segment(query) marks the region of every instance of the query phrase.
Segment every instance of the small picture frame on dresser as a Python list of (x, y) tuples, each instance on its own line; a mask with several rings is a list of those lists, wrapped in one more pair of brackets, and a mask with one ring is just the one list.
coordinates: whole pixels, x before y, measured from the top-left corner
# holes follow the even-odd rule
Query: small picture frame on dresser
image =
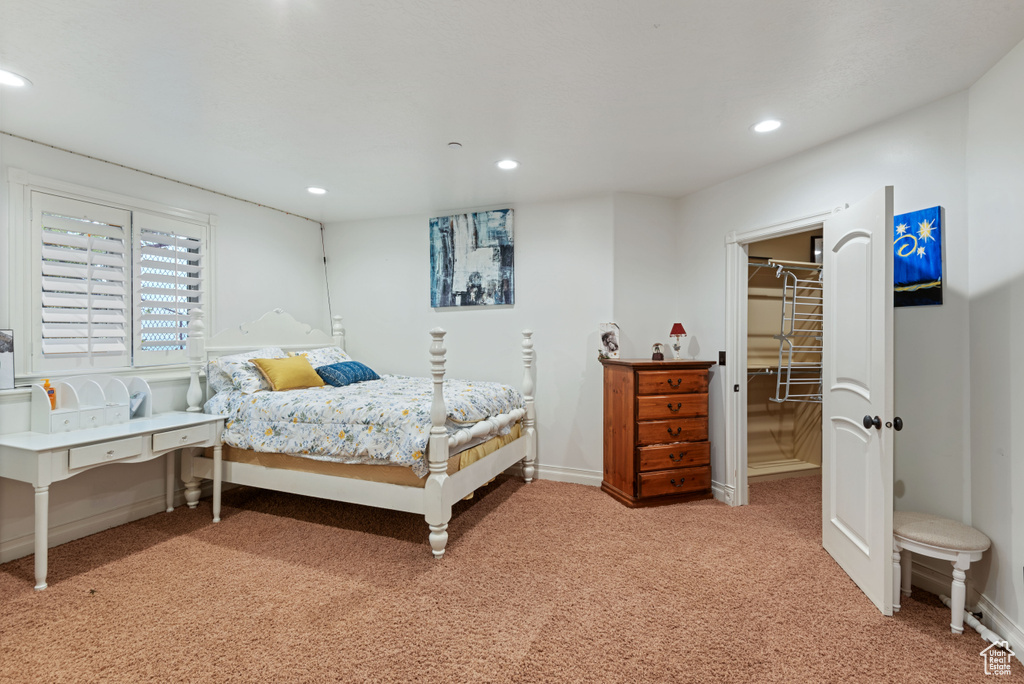
[(14, 339), (13, 330), (7, 329), (0, 329), (0, 390), (13, 389), (15, 376), (14, 373)]
[(619, 358), (619, 326), (613, 322), (599, 324), (600, 346), (598, 353), (598, 359), (614, 359)]

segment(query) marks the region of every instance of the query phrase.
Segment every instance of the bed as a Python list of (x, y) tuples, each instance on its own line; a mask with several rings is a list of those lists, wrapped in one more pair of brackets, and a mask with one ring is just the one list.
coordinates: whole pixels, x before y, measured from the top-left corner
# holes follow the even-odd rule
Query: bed
[[(303, 453), (294, 441), (302, 431), (288, 433), (280, 440), (274, 430), (288, 427), (288, 415), (300, 424), (312, 414), (326, 413), (331, 421), (352, 419), (338, 417), (340, 397), (356, 394), (352, 387), (282, 392), (253, 391), (238, 399), (239, 386), (213, 393), (223, 369), (232, 365), (217, 360), (239, 358), (272, 347), (291, 355), (323, 353), (327, 349), (345, 350), (341, 317), (333, 317), (330, 335), (298, 321), (278, 308), (255, 321), (206, 338), (201, 309), (193, 310), (189, 348), (191, 375), (187, 398), (190, 411), (228, 411), (223, 434), (224, 446), (205, 451), (183, 450), (182, 473), (188, 507), (197, 507), (202, 479), (213, 480), (213, 521), (220, 520), (221, 486), (225, 482), (424, 515), (429, 530), (428, 541), (435, 558), (444, 556), (453, 505), (519, 462), (526, 483), (534, 479), (536, 448), (532, 331), (522, 331), (521, 351), (524, 374), (520, 399), (509, 398), (461, 400), (461, 393), (471, 397), (476, 385), (496, 385), (445, 380), (445, 331), (437, 327), (430, 331), (430, 377), (420, 380), (398, 376), (398, 394), (407, 391), (413, 398), (412, 413), (422, 416), (418, 429), (426, 433), (408, 438), (391, 434), (381, 441), (376, 437), (399, 427), (379, 428), (373, 438), (394, 452), (340, 456), (330, 453)], [(266, 441), (258, 438), (263, 424), (236, 426), (241, 406), (248, 403), (270, 421)], [(380, 408), (384, 375), (380, 381), (356, 383), (376, 391), (374, 410)], [(273, 408), (270, 395), (289, 395), (290, 407)], [(359, 430), (335, 429), (339, 439), (360, 439)], [(327, 429), (317, 438), (328, 452), (334, 449)], [(207, 375), (207, 392), (203, 391), (199, 376)], [(425, 453), (416, 453), (415, 444), (425, 444)], [(388, 405), (380, 413), (402, 410)], [(330, 397), (330, 410), (316, 402), (326, 403)]]

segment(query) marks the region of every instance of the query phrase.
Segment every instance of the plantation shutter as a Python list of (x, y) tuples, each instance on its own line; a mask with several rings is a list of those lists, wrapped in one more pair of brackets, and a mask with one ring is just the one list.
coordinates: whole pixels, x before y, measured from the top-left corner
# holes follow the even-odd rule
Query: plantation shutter
[(136, 366), (187, 362), (187, 348), (191, 311), (201, 305), (203, 292), (203, 260), (205, 256), (206, 226), (136, 211), (133, 216), (135, 292), (134, 357)]
[(130, 316), (130, 290), (128, 248), (130, 213), (123, 210), (33, 191), (32, 201), (39, 270), (33, 280), (34, 288), (33, 299), (38, 302), (38, 344), (33, 353), (45, 370), (98, 366), (105, 367), (127, 365), (129, 346), (127, 340)]

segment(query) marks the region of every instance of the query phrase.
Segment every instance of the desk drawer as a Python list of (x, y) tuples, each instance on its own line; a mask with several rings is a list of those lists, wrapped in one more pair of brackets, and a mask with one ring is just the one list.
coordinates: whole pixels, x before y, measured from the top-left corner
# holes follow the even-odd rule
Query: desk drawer
[(157, 452), (202, 443), (210, 438), (211, 425), (203, 424), (152, 435), (153, 452)]
[(49, 420), (50, 433), (56, 433), (72, 431), (79, 429), (79, 416), (78, 411), (72, 410), (68, 411), (54, 411), (50, 413)]
[(141, 436), (132, 438), (73, 448), (69, 452), (68, 468), (72, 470), (102, 463), (117, 461), (134, 457), (140, 455), (143, 449), (143, 441)]
[(80, 429), (93, 428), (102, 426), (106, 424), (105, 415), (105, 408), (101, 407), (94, 408), (82, 409), (79, 412), (79, 423)]
[(640, 473), (639, 478), (639, 496), (643, 498), (708, 490), (711, 486), (710, 466), (703, 467), (685, 468), (647, 473)]

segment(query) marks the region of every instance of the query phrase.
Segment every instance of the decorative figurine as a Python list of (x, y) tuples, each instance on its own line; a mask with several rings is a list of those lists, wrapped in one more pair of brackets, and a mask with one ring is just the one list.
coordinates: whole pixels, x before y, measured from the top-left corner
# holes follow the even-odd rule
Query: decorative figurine
[(665, 360), (664, 359), (663, 347), (662, 343), (655, 343), (653, 346), (652, 360), (657, 361)]

